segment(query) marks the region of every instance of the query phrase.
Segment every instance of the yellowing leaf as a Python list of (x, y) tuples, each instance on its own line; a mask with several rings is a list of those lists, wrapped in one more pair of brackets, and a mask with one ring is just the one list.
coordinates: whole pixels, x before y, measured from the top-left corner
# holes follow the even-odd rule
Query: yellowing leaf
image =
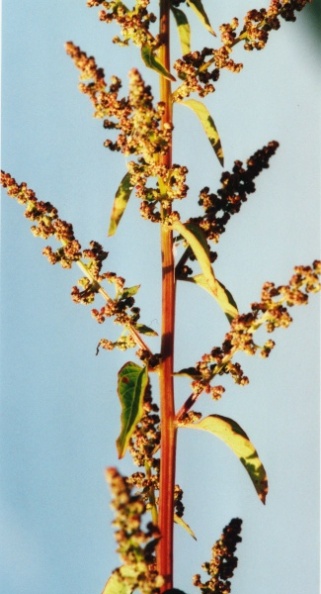
[(181, 426), (187, 428), (204, 430), (211, 433), (225, 442), (239, 459), (247, 471), (251, 479), (261, 501), (265, 503), (266, 496), (268, 491), (268, 485), (267, 476), (263, 465), (259, 458), (257, 451), (242, 428), (234, 421), (228, 418), (218, 415), (210, 415), (195, 423), (189, 423)]
[(179, 103), (191, 109), (192, 109), (199, 119), (203, 128), (216, 155), (219, 161), (222, 166), (224, 165), (224, 159), (223, 150), (221, 145), (221, 141), (216, 127), (214, 121), (207, 108), (202, 102), (192, 99), (187, 99)]
[(209, 250), (207, 244), (205, 236), (199, 227), (190, 223), (185, 225), (178, 220), (175, 220), (172, 225), (174, 230), (178, 232), (186, 241), (192, 250), (202, 270), (204, 278), (206, 282), (213, 292), (215, 295), (217, 290), (217, 285), (214, 272), (210, 260)]
[(207, 282), (203, 274), (200, 274), (193, 277), (184, 278), (184, 280), (196, 283), (198, 285), (211, 294), (216, 300), (230, 322), (238, 315), (237, 305), (232, 295), (228, 289), (216, 278), (215, 281), (216, 288), (215, 289), (215, 294), (212, 289)]
[(121, 432), (116, 442), (119, 458), (124, 456), (129, 441), (136, 426), (139, 422), (143, 413), (143, 402), (144, 396), (148, 383), (148, 373), (146, 367), (141, 367), (133, 362), (127, 362), (120, 370), (118, 374), (118, 384), (117, 388), (118, 394), (121, 404)]
[(184, 12), (180, 9), (172, 5), (171, 10), (174, 16), (177, 25), (178, 33), (181, 45), (182, 55), (189, 53), (191, 51), (190, 40), (191, 35), (190, 26), (186, 16)]
[(122, 179), (115, 196), (109, 225), (108, 236), (112, 236), (116, 231), (119, 223), (123, 215), (127, 205), (132, 189), (130, 182), (130, 175), (131, 174), (127, 173)]
[(185, 239), (192, 250), (202, 270), (202, 274), (196, 275), (193, 277), (183, 278), (183, 280), (193, 282), (197, 284), (210, 293), (216, 300), (230, 322), (238, 314), (237, 305), (232, 295), (220, 281), (215, 276), (210, 260), (210, 254), (205, 235), (201, 229), (196, 225), (192, 223), (184, 225), (179, 221), (175, 221), (172, 226)]
[(107, 581), (103, 590), (101, 594), (131, 594), (132, 590), (132, 586), (128, 585), (125, 580), (121, 577), (117, 571), (114, 571), (111, 575)]
[(196, 13), (201, 22), (205, 27), (212, 35), (216, 36), (216, 34), (211, 25), (207, 15), (204, 8), (201, 0), (186, 0), (191, 9)]
[(172, 81), (176, 80), (166, 68), (158, 61), (153, 52), (153, 48), (148, 45), (144, 45), (141, 49), (141, 53), (142, 59), (146, 66), (154, 70), (159, 74)]

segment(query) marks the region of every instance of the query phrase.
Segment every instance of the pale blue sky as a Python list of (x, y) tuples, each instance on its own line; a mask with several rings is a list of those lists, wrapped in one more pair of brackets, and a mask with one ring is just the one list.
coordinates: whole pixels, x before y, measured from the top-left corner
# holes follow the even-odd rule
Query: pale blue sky
[[(117, 464), (123, 473), (132, 471), (129, 458), (118, 464), (114, 443), (119, 431), (119, 405), (115, 390), (117, 369), (134, 354), (94, 353), (99, 338), (113, 335), (113, 327), (96, 325), (87, 309), (73, 304), (68, 294), (79, 273), (49, 266), (40, 253), (45, 244), (31, 235), (20, 206), (3, 194), (1, 230), (2, 312), (1, 347), (2, 368), (1, 455), (1, 543), (2, 547), (1, 592), (5, 594), (99, 594), (112, 569), (118, 564), (110, 523), (109, 495), (104, 479), (104, 467)], [(289, 330), (275, 333), (276, 347), (269, 360), (239, 358), (252, 383), (244, 389), (227, 382), (227, 394), (218, 404), (204, 400), (203, 411), (232, 417), (245, 429), (257, 448), (269, 475), (270, 491), (265, 507), (261, 504), (241, 464), (222, 443), (204, 434), (180, 433), (177, 478), (185, 493), (186, 519), (198, 536), (197, 543), (176, 527), (177, 566), (175, 586), (192, 594), (191, 577), (210, 556), (210, 548), (232, 516), (243, 518), (243, 541), (238, 550), (239, 565), (233, 580), (233, 594), (313, 594), (318, 592), (319, 526), (319, 301), (313, 296), (309, 307), (293, 310), (294, 323)], [(15, 1), (3, 0), (2, 167), (34, 189), (40, 199), (54, 202), (63, 218), (71, 222), (84, 248), (92, 238), (104, 244), (110, 254), (105, 266), (127, 278), (128, 285), (143, 283), (137, 299), (145, 323), (160, 330), (158, 227), (144, 222), (137, 214), (138, 201), (133, 198), (115, 238), (106, 237), (113, 195), (125, 171), (124, 158), (103, 148), (105, 134), (100, 121), (93, 120), (91, 104), (77, 91), (78, 74), (64, 51), (64, 41), (71, 40), (97, 59), (108, 77), (115, 73), (124, 79), (134, 60), (157, 94), (157, 76), (142, 69), (138, 53), (110, 45), (116, 30), (99, 23), (96, 10), (86, 8), (85, 0)], [(217, 277), (230, 288), (242, 312), (248, 311), (250, 302), (258, 300), (263, 281), (288, 282), (295, 264), (309, 264), (319, 255), (320, 77), (320, 43), (313, 34), (310, 6), (292, 23), (283, 23), (263, 52), (244, 53), (238, 48), (237, 57), (245, 63), (241, 75), (222, 72), (215, 94), (206, 99), (220, 133), (225, 154), (225, 169), (230, 170), (235, 159), (245, 160), (270, 140), (277, 139), (281, 145), (269, 168), (257, 180), (257, 191), (227, 227), (218, 248)], [(177, 368), (194, 364), (202, 353), (221, 342), (228, 325), (210, 298), (192, 286), (178, 287)], [(218, 189), (221, 170), (192, 112), (176, 106), (174, 160), (189, 165), (190, 202), (204, 185)], [(253, 1), (212, 2), (209, 12), (214, 28), (254, 6)], [(194, 29), (193, 48), (198, 49), (212, 41), (191, 16)], [(177, 381), (177, 404), (181, 404), (189, 393), (186, 379)], [(188, 202), (181, 205), (185, 215), (195, 212)], [(152, 340), (151, 349), (158, 350), (157, 338)]]

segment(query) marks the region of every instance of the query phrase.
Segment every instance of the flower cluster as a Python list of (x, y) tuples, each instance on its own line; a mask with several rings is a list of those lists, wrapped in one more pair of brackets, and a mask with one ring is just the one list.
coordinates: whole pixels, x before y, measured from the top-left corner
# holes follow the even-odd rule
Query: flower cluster
[(120, 475), (116, 468), (108, 468), (106, 475), (113, 497), (111, 506), (115, 513), (113, 525), (116, 529), (115, 538), (118, 546), (117, 551), (121, 558), (123, 565), (114, 571), (110, 579), (112, 583), (116, 583), (119, 589), (132, 592), (137, 589), (143, 594), (157, 594), (163, 583), (163, 578), (157, 573), (155, 557), (155, 549), (159, 540), (159, 532), (158, 527), (151, 523), (147, 524), (146, 528), (142, 528), (143, 518), (146, 511), (146, 505), (141, 496), (133, 493), (127, 478)]
[(202, 594), (229, 594), (231, 591), (231, 579), (237, 566), (238, 560), (235, 554), (237, 545), (242, 539), (240, 536), (242, 520), (238, 518), (234, 518), (230, 522), (224, 529), (220, 539), (215, 544), (212, 549), (212, 557), (210, 562), (204, 563), (202, 567), (211, 578), (207, 581), (202, 583), (200, 574), (194, 575), (193, 584), (201, 590)]
[[(157, 510), (158, 499), (155, 495), (159, 488), (160, 459), (156, 455), (160, 447), (160, 426), (159, 409), (156, 403), (152, 401), (151, 385), (149, 384), (145, 393), (143, 406), (144, 412), (142, 417), (136, 426), (129, 444), (129, 449), (133, 462), (139, 467), (144, 468), (144, 472), (135, 472), (127, 479), (128, 483), (138, 489), (148, 509)], [(175, 512), (178, 517), (182, 517), (184, 512), (183, 497), (183, 491), (179, 485), (175, 485), (174, 498), (174, 504)]]
[(15, 199), (20, 204), (25, 205), (25, 217), (34, 223), (31, 227), (31, 231), (35, 236), (47, 239), (54, 236), (63, 246), (54, 252), (50, 247), (45, 248), (44, 254), (52, 264), (59, 263), (64, 268), (71, 268), (73, 262), (78, 262), (82, 256), (81, 247), (77, 239), (75, 238), (72, 225), (60, 219), (56, 208), (51, 203), (40, 201), (33, 190), (27, 187), (27, 183), (18, 184), (14, 178), (8, 173), (1, 171), (1, 185), (6, 189), (9, 196)]
[(226, 226), (232, 215), (237, 213), (241, 210), (242, 203), (246, 202), (249, 194), (253, 194), (256, 190), (254, 180), (263, 170), (269, 168), (269, 160), (275, 153), (279, 145), (276, 141), (271, 141), (261, 149), (255, 152), (246, 162), (246, 167), (244, 167), (242, 161), (235, 161), (232, 172), (223, 172), (221, 179), (221, 188), (215, 193), (210, 193), (208, 186), (202, 189), (199, 196), (199, 204), (204, 209), (204, 213), (203, 217), (190, 219), (190, 221), (198, 224), (208, 239), (217, 243)]
[(301, 11), (311, 0), (271, 0), (270, 6), (266, 9), (252, 10), (248, 12), (244, 19), (244, 27), (239, 38), (245, 40), (244, 49), (251, 50), (255, 49), (260, 50), (264, 48), (268, 40), (270, 30), (276, 30), (280, 28), (280, 18), (289, 21), (296, 21), (295, 11)]
[(251, 305), (251, 312), (238, 315), (232, 320), (229, 332), (225, 336), (221, 347), (214, 347), (210, 353), (203, 355), (201, 360), (193, 367), (180, 372), (189, 375), (192, 379), (193, 394), (188, 398), (178, 415), (181, 421), (203, 391), (209, 394), (216, 400), (225, 392), (223, 386), (211, 386), (211, 381), (218, 375), (230, 375), (236, 384), (245, 385), (249, 382), (239, 363), (232, 361), (237, 352), (242, 352), (251, 355), (259, 354), (262, 358), (267, 358), (275, 346), (275, 342), (269, 338), (263, 345), (259, 345), (254, 342), (254, 333), (263, 326), (268, 334), (279, 328), (287, 328), (292, 321), (288, 308), (297, 305), (304, 305), (308, 303), (309, 295), (321, 291), (321, 261), (315, 260), (311, 266), (296, 266), (288, 285), (275, 286), (275, 284), (270, 282), (264, 284), (262, 289), (260, 302), (256, 302)]
[[(188, 171), (186, 167), (174, 163), (169, 169), (163, 165), (139, 163), (132, 161), (127, 164), (131, 181), (131, 185), (135, 188), (136, 196), (141, 200), (140, 211), (142, 217), (153, 222), (159, 222), (161, 219), (160, 206), (167, 207), (173, 200), (180, 200), (186, 197), (188, 191), (188, 187), (186, 183), (186, 178)], [(151, 187), (147, 185), (148, 181), (150, 177), (157, 178), (156, 187)]]
[(107, 129), (113, 129), (119, 131), (118, 135), (115, 141), (108, 139), (104, 143), (110, 150), (119, 151), (126, 155), (137, 155), (149, 164), (156, 163), (158, 155), (163, 154), (168, 150), (171, 140), (172, 124), (161, 126), (161, 122), (164, 111), (164, 105), (160, 101), (154, 108), (151, 87), (145, 84), (138, 70), (134, 68), (129, 73), (129, 96), (121, 99), (118, 96), (122, 81), (113, 75), (108, 89), (104, 76), (104, 71), (96, 65), (94, 58), (88, 56), (70, 41), (66, 45), (66, 53), (70, 55), (80, 72), (80, 79), (89, 82), (80, 84), (80, 91), (88, 95), (95, 108), (94, 117), (104, 119), (103, 125)]
[[(208, 240), (218, 244), (221, 235), (225, 230), (227, 224), (233, 215), (239, 213), (243, 203), (247, 201), (248, 195), (253, 193), (257, 190), (254, 181), (264, 169), (269, 168), (269, 160), (275, 153), (279, 145), (276, 141), (271, 141), (261, 149), (255, 152), (246, 162), (246, 167), (244, 167), (243, 162), (238, 160), (234, 162), (234, 166), (231, 172), (224, 171), (221, 177), (221, 188), (217, 190), (217, 193), (211, 193), (209, 187), (205, 187), (200, 191), (198, 204), (203, 208), (204, 212), (203, 216), (190, 218), (187, 222), (198, 226), (202, 230), (204, 237)], [(176, 274), (180, 280), (186, 280), (193, 272), (192, 268), (187, 265), (188, 260), (192, 261), (195, 259), (191, 250), (188, 247), (183, 254), (177, 265)], [(208, 246), (212, 263), (218, 255)], [(180, 238), (176, 240), (179, 242)]]
[(121, 0), (113, 0), (109, 1), (101, 0), (87, 0), (87, 7), (94, 7), (101, 6), (102, 8), (99, 13), (99, 18), (102, 22), (109, 23), (114, 21), (118, 23), (121, 29), (122, 38), (114, 37), (112, 42), (127, 46), (130, 40), (136, 45), (140, 47), (148, 44), (152, 47), (157, 48), (159, 44), (159, 36), (154, 36), (149, 32), (150, 24), (156, 22), (156, 16), (147, 10), (151, 0), (135, 0), (133, 8), (129, 9)]
[(200, 51), (196, 51), (186, 54), (181, 58), (176, 60), (173, 66), (177, 73), (178, 77), (184, 81), (175, 91), (173, 94), (173, 101), (180, 101), (187, 97), (192, 93), (197, 93), (200, 97), (204, 97), (209, 94), (215, 91), (213, 83), (217, 81), (219, 77), (219, 69), (214, 63), (214, 67), (211, 71), (209, 67), (210, 62), (205, 61), (207, 57), (215, 55), (215, 50), (205, 47)]
[[(154, 109), (151, 87), (146, 85), (137, 69), (132, 69), (129, 74), (129, 94), (125, 109), (117, 125), (109, 119), (104, 120), (104, 127), (118, 129), (121, 131), (115, 143), (108, 141), (104, 144), (110, 149), (120, 151), (126, 155), (131, 155), (135, 154), (143, 158), (146, 163), (155, 163), (157, 155), (164, 154), (168, 150), (171, 140), (172, 125), (168, 124), (161, 127), (161, 122), (164, 111), (164, 105), (160, 101)], [(114, 115), (112, 111), (107, 110), (106, 115)]]
[[(128, 97), (119, 98), (119, 91), (121, 87), (121, 82), (117, 77), (113, 76), (108, 87), (105, 81), (103, 70), (97, 66), (93, 57), (89, 57), (70, 41), (66, 45), (66, 50), (79, 70), (81, 79), (80, 90), (90, 98), (95, 110), (95, 117), (103, 119), (103, 124), (105, 129), (118, 131), (116, 139), (108, 139), (103, 143), (109, 150), (122, 152), (126, 156), (136, 156), (137, 160), (128, 163), (128, 170), (130, 174), (130, 185), (135, 188), (136, 196), (142, 201), (141, 208), (141, 214), (143, 218), (156, 222), (160, 221), (159, 203), (176, 199), (181, 199), (186, 196), (188, 188), (186, 181), (187, 168), (175, 164), (169, 169), (160, 164), (160, 156), (166, 154), (170, 147), (173, 125), (167, 122), (162, 123), (164, 112), (164, 104), (159, 101), (155, 107), (150, 86), (146, 85), (137, 69), (132, 69), (129, 74), (129, 88)], [(149, 178), (158, 179), (156, 186), (150, 188), (147, 184)]]
[(180, 79), (184, 81), (173, 93), (173, 101), (181, 101), (192, 93), (197, 93), (201, 98), (215, 91), (213, 83), (219, 79), (220, 70), (226, 69), (234, 73), (239, 73), (243, 67), (242, 63), (234, 61), (231, 56), (233, 49), (238, 43), (244, 42), (244, 50), (263, 49), (268, 41), (270, 31), (280, 29), (280, 18), (289, 21), (296, 21), (295, 11), (301, 11), (310, 0), (272, 0), (268, 8), (256, 9), (251, 10), (245, 15), (242, 29), (238, 33), (239, 21), (235, 16), (229, 23), (223, 23), (219, 28), (222, 45), (219, 49), (205, 47), (201, 50), (188, 53), (174, 63), (174, 67)]
[(184, 81), (173, 93), (173, 101), (180, 101), (187, 97), (192, 93), (196, 93), (200, 96), (203, 97), (215, 91), (215, 87), (213, 83), (217, 81), (219, 77), (221, 69), (226, 69), (238, 74), (242, 68), (242, 64), (234, 62), (231, 57), (233, 47), (239, 40), (237, 36), (236, 30), (238, 26), (238, 21), (235, 17), (229, 24), (224, 24), (220, 26), (221, 40), (223, 45), (217, 49), (205, 47), (200, 51), (194, 51), (184, 55), (183, 57), (175, 61), (174, 68), (177, 71), (178, 77)]
[(244, 50), (251, 50), (255, 49), (260, 50), (264, 48), (268, 40), (270, 31), (279, 29), (281, 25), (280, 18), (289, 21), (296, 21), (295, 11), (300, 11), (312, 0), (271, 0), (269, 8), (255, 9), (248, 11), (244, 18), (244, 24), (242, 29), (238, 35), (237, 30), (239, 22), (236, 17), (229, 23), (220, 25), (220, 32), (223, 45), (215, 54), (215, 61), (218, 68), (227, 68), (233, 71), (238, 71), (242, 68), (242, 64), (235, 64), (230, 57), (233, 47), (240, 42), (244, 42)]
[[(86, 305), (92, 303), (98, 293), (103, 297), (105, 304), (99, 309), (92, 309), (92, 316), (100, 323), (104, 322), (107, 317), (113, 317), (115, 323), (124, 326), (124, 331), (119, 340), (114, 343), (104, 339), (98, 345), (108, 349), (116, 347), (123, 349), (138, 345), (145, 359), (152, 356), (148, 348), (142, 339), (139, 333), (154, 334), (151, 329), (144, 325), (138, 323), (140, 312), (139, 308), (135, 306), (134, 296), (139, 289), (139, 285), (132, 287), (125, 287), (125, 280), (121, 277), (112, 272), (102, 272), (103, 263), (108, 254), (98, 242), (91, 241), (88, 248), (82, 250), (79, 242), (74, 235), (73, 228), (71, 224), (59, 218), (58, 210), (48, 202), (39, 201), (34, 191), (28, 188), (25, 183), (18, 184), (11, 175), (1, 171), (1, 184), (7, 191), (8, 195), (12, 197), (25, 206), (25, 216), (34, 223), (31, 228), (33, 235), (45, 239), (54, 238), (62, 245), (55, 250), (49, 245), (43, 249), (43, 254), (51, 264), (59, 264), (64, 268), (70, 269), (75, 262), (84, 274), (78, 281), (80, 289), (76, 286), (72, 287), (71, 295), (74, 302)], [(104, 286), (105, 282), (113, 283), (115, 291), (115, 298), (110, 297)]]
[(248, 11), (244, 18), (244, 24), (242, 29), (238, 35), (237, 30), (239, 23), (238, 19), (234, 18), (230, 23), (221, 25), (220, 30), (221, 38), (223, 45), (219, 50), (215, 51), (214, 59), (215, 63), (218, 68), (226, 68), (235, 72), (239, 72), (242, 68), (242, 64), (236, 64), (230, 57), (233, 47), (240, 42), (244, 42), (244, 50), (251, 50), (255, 49), (260, 50), (264, 48), (268, 40), (270, 31), (280, 29), (280, 18), (289, 21), (296, 21), (295, 11), (301, 11), (310, 0), (271, 0), (269, 7), (267, 9), (263, 8), (259, 10), (255, 9)]
[(158, 475), (158, 462), (155, 458), (155, 455), (159, 448), (160, 443), (159, 414), (158, 406), (152, 400), (151, 388), (150, 383), (145, 391), (143, 407), (144, 412), (140, 421), (137, 425), (130, 441), (129, 449), (134, 462), (138, 467), (143, 467), (147, 464), (151, 469), (155, 468)]

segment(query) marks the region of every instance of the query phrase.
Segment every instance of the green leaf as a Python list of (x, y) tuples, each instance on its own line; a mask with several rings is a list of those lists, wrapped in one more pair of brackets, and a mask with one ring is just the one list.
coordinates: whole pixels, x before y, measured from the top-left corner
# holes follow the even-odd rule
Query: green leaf
[(207, 108), (203, 103), (197, 100), (191, 99), (187, 99), (179, 103), (193, 110), (199, 119), (207, 136), (212, 147), (219, 161), (222, 166), (224, 165), (224, 159), (223, 150), (221, 145), (221, 141), (216, 127), (214, 121)]
[(143, 411), (143, 402), (144, 396), (148, 383), (148, 373), (146, 367), (141, 367), (133, 362), (127, 362), (120, 370), (118, 374), (118, 384), (117, 388), (118, 394), (121, 404), (121, 432), (116, 442), (119, 458), (124, 456), (129, 441), (136, 426), (142, 417)]
[(159, 61), (158, 61), (153, 52), (153, 48), (148, 45), (144, 45), (141, 49), (141, 53), (142, 59), (146, 66), (154, 70), (159, 74), (172, 81), (176, 80)]
[(110, 577), (107, 581), (103, 590), (101, 594), (131, 594), (132, 590), (132, 586), (128, 585), (125, 580), (121, 577), (117, 571), (112, 573)]
[(231, 293), (217, 278), (215, 279), (216, 289), (215, 294), (212, 289), (207, 282), (203, 274), (199, 274), (192, 277), (187, 277), (182, 280), (184, 280), (196, 283), (198, 285), (211, 294), (216, 300), (225, 314), (230, 323), (238, 314), (237, 305)]
[(205, 27), (212, 35), (216, 36), (216, 34), (211, 25), (207, 15), (204, 8), (201, 0), (186, 0), (191, 9), (195, 12), (197, 16)]
[(119, 223), (123, 215), (125, 210), (133, 188), (132, 187), (130, 181), (130, 175), (128, 172), (122, 179), (120, 184), (118, 188), (114, 199), (108, 232), (108, 236), (112, 236), (116, 231)]
[(136, 295), (139, 289), (140, 289), (140, 285), (134, 285), (136, 286), (129, 287), (125, 287), (121, 292), (120, 298), (123, 299)]
[(253, 483), (259, 497), (264, 504), (268, 490), (268, 485), (267, 476), (263, 465), (259, 458), (255, 448), (242, 428), (234, 421), (228, 418), (218, 415), (210, 415), (195, 423), (190, 423), (180, 426), (188, 428), (204, 430), (209, 432), (225, 442), (233, 451), (239, 459), (247, 471)]
[(158, 333), (151, 328), (145, 325), (146, 324), (137, 323), (136, 325), (135, 323), (135, 327), (139, 332), (140, 333), (149, 336), (158, 336)]
[(186, 16), (184, 12), (180, 9), (172, 5), (171, 8), (173, 14), (176, 22), (181, 46), (182, 54), (183, 55), (190, 53), (191, 49), (190, 41), (191, 33), (190, 26)]
[(187, 531), (190, 536), (195, 540), (197, 540), (197, 539), (194, 532), (190, 527), (185, 521), (182, 517), (180, 517), (176, 514), (174, 514), (174, 522), (179, 525)]

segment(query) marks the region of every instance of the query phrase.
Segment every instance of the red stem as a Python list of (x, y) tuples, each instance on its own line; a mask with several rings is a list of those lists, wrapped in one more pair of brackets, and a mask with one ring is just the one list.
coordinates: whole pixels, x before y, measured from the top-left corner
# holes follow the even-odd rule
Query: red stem
[[(173, 252), (173, 239), (171, 231), (165, 221), (171, 213), (171, 206), (162, 207), (163, 222), (161, 228), (162, 272), (162, 330), (160, 380), (161, 445), (160, 487), (159, 494), (159, 525), (161, 537), (157, 552), (157, 566), (159, 573), (166, 579), (161, 592), (173, 588), (173, 535), (174, 513), (175, 464), (176, 456), (176, 437), (173, 370), (174, 366), (175, 285), (175, 272)], [(162, 41), (159, 54), (161, 62), (169, 72), (170, 69), (170, 35), (169, 18), (170, 4), (169, 0), (160, 0), (160, 33)], [(170, 81), (161, 76), (160, 83), (160, 98), (165, 106), (165, 110), (162, 122), (163, 125), (172, 122), (171, 86)], [(172, 164), (171, 146), (160, 159), (160, 163), (169, 169)]]
[(173, 530), (174, 508), (175, 469), (176, 449), (176, 433), (174, 403), (173, 364), (174, 320), (174, 290), (175, 292), (172, 256), (172, 237), (170, 231), (162, 231), (163, 282), (163, 307), (162, 344), (161, 348), (162, 360), (160, 371), (161, 417), (161, 458), (159, 504), (159, 525), (161, 533), (161, 538), (158, 550), (158, 557), (157, 561), (159, 573), (165, 578), (164, 590), (172, 588), (173, 564)]

